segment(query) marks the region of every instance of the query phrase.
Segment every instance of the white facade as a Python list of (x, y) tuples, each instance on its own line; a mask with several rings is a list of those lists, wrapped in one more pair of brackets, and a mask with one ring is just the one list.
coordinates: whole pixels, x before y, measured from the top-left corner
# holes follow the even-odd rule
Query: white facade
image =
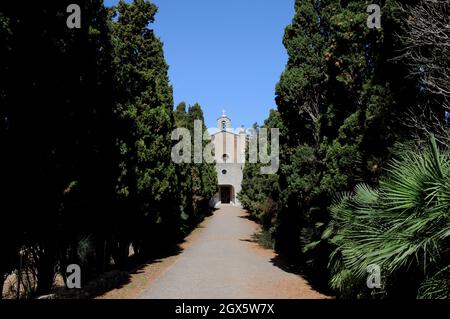
[(215, 149), (215, 154), (216, 168), (218, 176), (219, 189), (219, 193), (215, 195), (214, 202), (215, 206), (222, 204), (232, 204), (240, 207), (240, 204), (236, 194), (240, 193), (243, 176), (243, 171), (245, 163), (246, 133), (242, 127), (237, 135), (231, 128), (231, 121), (224, 113), (217, 121), (218, 132), (211, 135), (211, 139)]

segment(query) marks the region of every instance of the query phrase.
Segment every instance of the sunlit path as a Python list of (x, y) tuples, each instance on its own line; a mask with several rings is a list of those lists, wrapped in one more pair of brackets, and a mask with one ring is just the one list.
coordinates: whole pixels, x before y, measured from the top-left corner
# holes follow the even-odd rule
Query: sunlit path
[(270, 250), (261, 248), (252, 238), (258, 226), (253, 222), (245, 218), (245, 211), (232, 206), (223, 205), (203, 226), (198, 235), (189, 246), (168, 269), (155, 280), (150, 285), (144, 292), (140, 294), (139, 298), (198, 298), (202, 299), (217, 298), (320, 298), (325, 297), (312, 289), (303, 278), (295, 274), (286, 272), (274, 265), (271, 261), (276, 255)]

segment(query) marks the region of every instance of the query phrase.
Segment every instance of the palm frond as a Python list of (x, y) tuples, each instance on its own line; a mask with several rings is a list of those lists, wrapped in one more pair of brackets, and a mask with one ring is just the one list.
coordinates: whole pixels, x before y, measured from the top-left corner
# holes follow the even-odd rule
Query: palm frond
[[(354, 193), (338, 195), (331, 209), (332, 219), (328, 228), (323, 234), (322, 239), (328, 239), (336, 248), (329, 265), (333, 276), (330, 284), (344, 294), (348, 294), (343, 285), (351, 281), (360, 284), (367, 275), (367, 266), (373, 264), (379, 265), (387, 278), (392, 278), (401, 273), (422, 273), (425, 278), (444, 259), (443, 254), (448, 258), (448, 239), (450, 235), (450, 152), (448, 148), (440, 150), (433, 136), (427, 149), (407, 152), (389, 164), (387, 177), (381, 181), (378, 189), (374, 189), (363, 183), (355, 187)], [(419, 296), (429, 296), (435, 293), (436, 279), (430, 279), (423, 284)]]

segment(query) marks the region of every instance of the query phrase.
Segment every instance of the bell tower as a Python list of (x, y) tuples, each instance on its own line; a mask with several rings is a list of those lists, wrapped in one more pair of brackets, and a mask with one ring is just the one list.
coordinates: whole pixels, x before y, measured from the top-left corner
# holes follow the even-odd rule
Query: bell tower
[(217, 128), (221, 131), (226, 131), (230, 129), (231, 129), (231, 120), (226, 115), (225, 110), (222, 111), (222, 115), (221, 117), (217, 119)]

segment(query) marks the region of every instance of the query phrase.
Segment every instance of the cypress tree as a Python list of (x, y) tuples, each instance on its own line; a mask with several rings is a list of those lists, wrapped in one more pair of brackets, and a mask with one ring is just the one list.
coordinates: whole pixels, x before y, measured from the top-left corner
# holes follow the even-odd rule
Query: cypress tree
[(395, 32), (401, 31), (401, 14), (395, 1), (380, 1), (382, 12), (382, 29), (369, 29), (366, 24), (368, 14), (366, 10), (371, 1), (328, 1), (310, 0), (296, 2), (295, 16), (291, 25), (286, 28), (284, 40), (289, 56), (289, 61), (276, 89), (276, 100), (281, 117), (286, 128), (281, 150), (280, 186), (283, 194), (281, 207), (276, 224), (275, 237), (278, 248), (299, 255), (301, 250), (310, 269), (325, 275), (330, 249), (320, 238), (330, 218), (328, 209), (334, 194), (351, 189), (361, 180), (375, 185), (390, 154), (390, 148), (397, 142), (407, 138), (407, 131), (402, 122), (407, 108), (416, 95), (414, 84), (404, 80), (405, 74), (404, 66), (391, 62), (401, 45), (394, 36)]
[[(184, 221), (183, 229), (185, 233), (200, 222), (210, 210), (209, 201), (213, 195), (217, 192), (217, 175), (214, 163), (206, 163), (204, 158), (201, 163), (195, 163), (194, 158), (194, 121), (202, 121), (201, 132), (202, 138), (207, 129), (204, 123), (204, 116), (201, 106), (197, 103), (191, 106), (187, 107), (186, 103), (182, 102), (177, 107), (175, 111), (176, 126), (179, 128), (185, 128), (189, 130), (191, 137), (190, 145), (192, 146), (191, 159), (191, 163), (184, 163), (178, 165), (181, 186), (183, 214), (182, 214)], [(201, 150), (203, 152), (208, 142), (202, 139)]]
[[(2, 273), (18, 268), (18, 249), (22, 248), (30, 267), (36, 269), (38, 285), (36, 293), (46, 293), (52, 285), (56, 266), (63, 267), (70, 259), (81, 264), (85, 256), (76, 253), (80, 239), (94, 233), (101, 232), (100, 227), (105, 222), (103, 213), (109, 211), (106, 205), (112, 201), (112, 190), (110, 180), (111, 139), (108, 125), (111, 118), (110, 52), (107, 23), (107, 12), (101, 1), (91, 0), (80, 5), (83, 13), (81, 29), (69, 29), (66, 24), (66, 9), (70, 1), (31, 3), (26, 6), (15, 4), (1, 5), (0, 14), (2, 41), (2, 59), (0, 143), (3, 149), (1, 177), (1, 189), (5, 199), (2, 203), (2, 215), (6, 216), (6, 223), (10, 229), (2, 232), (2, 241), (12, 254), (2, 262)], [(85, 279), (97, 270), (95, 261), (85, 269)], [(90, 246), (95, 247), (95, 235)], [(96, 253), (92, 253), (90, 257), (95, 258)]]
[(112, 23), (112, 36), (113, 34), (116, 98), (115, 113), (118, 119), (117, 145), (120, 152), (118, 158), (120, 170), (117, 181), (117, 192), (119, 203), (117, 217), (120, 222), (119, 239), (122, 243), (120, 244), (117, 259), (121, 260), (127, 258), (129, 241), (133, 241), (136, 253), (143, 254), (149, 253), (157, 247), (153, 244), (159, 236), (166, 238), (175, 237), (179, 227), (179, 204), (173, 201), (178, 191), (175, 167), (171, 160), (171, 134), (174, 122), (172, 89), (168, 77), (168, 67), (164, 58), (162, 43), (148, 26), (153, 23), (157, 8), (152, 2), (141, 0), (135, 0), (130, 5), (121, 0), (116, 9), (117, 21)]

